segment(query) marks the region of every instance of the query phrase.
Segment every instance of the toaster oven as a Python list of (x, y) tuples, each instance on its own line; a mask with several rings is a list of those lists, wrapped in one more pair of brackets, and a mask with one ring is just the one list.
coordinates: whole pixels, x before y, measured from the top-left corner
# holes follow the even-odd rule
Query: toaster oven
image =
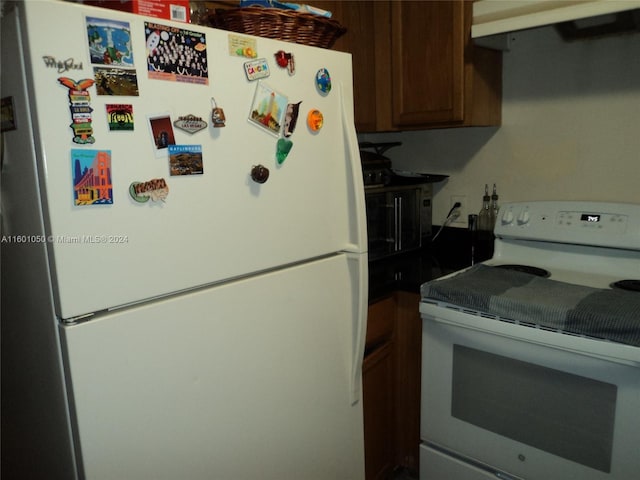
[(365, 189), (369, 259), (373, 260), (420, 248), (424, 237), (431, 236), (432, 220), (432, 182), (414, 185), (371, 187)]

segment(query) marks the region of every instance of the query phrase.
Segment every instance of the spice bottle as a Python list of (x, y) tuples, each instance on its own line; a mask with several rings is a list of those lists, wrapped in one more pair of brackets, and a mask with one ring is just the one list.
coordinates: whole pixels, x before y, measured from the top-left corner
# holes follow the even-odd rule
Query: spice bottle
[(499, 206), (498, 205), (498, 197), (496, 185), (494, 182), (493, 187), (493, 192), (491, 196), (491, 204), (490, 208), (491, 218), (491, 230), (493, 230), (495, 226), (496, 221), (498, 217)]
[(485, 184), (485, 193), (483, 197), (483, 206), (481, 210), (478, 215), (477, 225), (477, 229), (481, 231), (493, 231), (492, 216), (491, 206), (490, 204), (491, 198), (488, 192), (488, 184)]

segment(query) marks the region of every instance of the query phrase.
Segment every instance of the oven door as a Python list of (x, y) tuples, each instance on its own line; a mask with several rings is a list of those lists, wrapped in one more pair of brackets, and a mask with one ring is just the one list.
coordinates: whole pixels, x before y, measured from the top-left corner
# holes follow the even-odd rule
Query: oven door
[(421, 427), (422, 448), (421, 480), (438, 480), (445, 478), (479, 479), (494, 475), (531, 480), (627, 480), (636, 477), (640, 468), (638, 414), (640, 410), (640, 349), (626, 346), (612, 346), (622, 350), (623, 355), (608, 358), (601, 341), (572, 336), (504, 322), (453, 309), (422, 303), (421, 308), (423, 319), (423, 349)]

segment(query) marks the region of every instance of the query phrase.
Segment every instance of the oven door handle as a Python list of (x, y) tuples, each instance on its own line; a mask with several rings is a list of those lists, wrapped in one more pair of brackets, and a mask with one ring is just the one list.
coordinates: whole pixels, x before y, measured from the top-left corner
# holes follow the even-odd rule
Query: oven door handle
[[(550, 331), (521, 324), (517, 324), (497, 317), (468, 310), (452, 305), (437, 305), (439, 312), (434, 315), (433, 309), (435, 305), (424, 300), (420, 303), (420, 310), (423, 320), (435, 322), (451, 326), (497, 335), (519, 341), (529, 343), (578, 354), (614, 363), (640, 368), (640, 348), (634, 346), (594, 339), (556, 331)], [(522, 335), (523, 328), (527, 329), (526, 335)]]

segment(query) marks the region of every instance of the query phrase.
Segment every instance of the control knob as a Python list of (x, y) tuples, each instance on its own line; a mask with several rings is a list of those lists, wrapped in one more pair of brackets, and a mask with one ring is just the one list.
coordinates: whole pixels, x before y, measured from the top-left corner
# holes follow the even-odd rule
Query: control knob
[(530, 220), (530, 213), (527, 207), (519, 214), (517, 221), (519, 225), (523, 225), (528, 223)]
[(502, 216), (501, 222), (504, 226), (505, 225), (511, 224), (514, 220), (514, 215), (512, 209), (507, 209)]

